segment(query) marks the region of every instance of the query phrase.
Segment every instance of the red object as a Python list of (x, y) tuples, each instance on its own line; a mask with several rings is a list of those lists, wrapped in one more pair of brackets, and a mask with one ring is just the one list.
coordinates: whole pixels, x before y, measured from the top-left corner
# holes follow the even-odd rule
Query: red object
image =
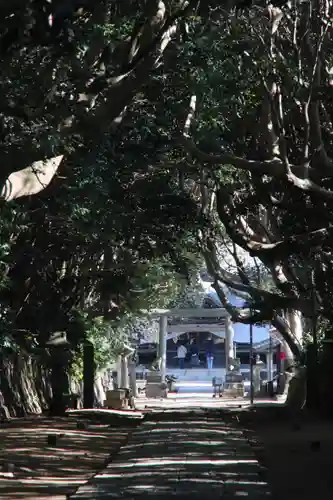
[(279, 359), (282, 361), (286, 359), (286, 353), (282, 351), (279, 353)]

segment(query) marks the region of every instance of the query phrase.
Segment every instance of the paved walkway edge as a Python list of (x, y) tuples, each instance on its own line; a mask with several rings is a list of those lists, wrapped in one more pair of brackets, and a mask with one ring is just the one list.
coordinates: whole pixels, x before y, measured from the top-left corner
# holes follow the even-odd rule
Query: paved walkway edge
[(79, 486), (74, 490), (70, 493), (66, 495), (66, 499), (69, 500), (75, 496), (80, 488), (87, 486), (94, 481), (95, 477), (99, 475), (113, 460), (115, 460), (122, 448), (128, 444), (131, 439), (133, 435), (142, 424), (145, 420), (145, 418), (139, 422), (137, 426), (133, 427), (128, 433), (127, 437), (123, 442), (119, 443), (119, 446), (113, 450), (111, 454), (105, 460), (102, 466), (98, 470), (94, 472), (91, 476), (84, 484)]

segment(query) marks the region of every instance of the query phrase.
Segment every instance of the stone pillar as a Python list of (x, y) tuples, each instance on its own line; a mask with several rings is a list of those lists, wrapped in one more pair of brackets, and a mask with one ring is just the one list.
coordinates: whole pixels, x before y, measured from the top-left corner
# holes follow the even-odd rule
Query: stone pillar
[(118, 356), (117, 359), (116, 363), (117, 371), (117, 385), (119, 389), (121, 386), (122, 381), (121, 378), (121, 356)]
[(272, 381), (273, 377), (273, 354), (272, 352), (268, 352), (266, 355), (266, 361), (267, 379), (268, 381)]
[(122, 357), (121, 355), (121, 388), (126, 389), (130, 388), (129, 387), (128, 365), (128, 360), (127, 356), (123, 355)]
[(165, 380), (166, 370), (166, 360), (167, 338), (167, 316), (161, 316), (160, 318), (159, 331), (159, 346), (158, 353), (160, 360), (160, 364), (161, 380), (163, 381)]
[(232, 324), (231, 317), (228, 315), (225, 319), (225, 346), (226, 368), (226, 372), (230, 371), (232, 365), (232, 361), (234, 358), (234, 345), (233, 347), (234, 332)]
[(94, 348), (93, 343), (86, 341), (83, 347), (83, 408), (94, 408), (94, 395), (95, 373)]
[(132, 360), (130, 359), (128, 364), (129, 368), (129, 379), (130, 387), (132, 391), (133, 397), (137, 397), (138, 395), (137, 391), (136, 378), (136, 363)]

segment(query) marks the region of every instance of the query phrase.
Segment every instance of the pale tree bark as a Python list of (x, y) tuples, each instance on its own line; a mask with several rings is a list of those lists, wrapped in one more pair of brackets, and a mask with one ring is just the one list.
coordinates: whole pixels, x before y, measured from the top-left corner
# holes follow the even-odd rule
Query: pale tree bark
[[(302, 344), (303, 338), (303, 334), (302, 315), (300, 311), (296, 310), (288, 309), (285, 315), (285, 320), (288, 326), (289, 334), (297, 345), (299, 346), (300, 351), (303, 349)], [(294, 365), (295, 359), (294, 354), (290, 348), (289, 344), (284, 340), (283, 344), (283, 348), (286, 355), (286, 359), (284, 363), (284, 369)]]
[(303, 340), (303, 327), (302, 314), (300, 311), (296, 310), (289, 310), (287, 313), (288, 320), (289, 326), (293, 336), (294, 336), (295, 340), (301, 344)]
[(24, 196), (29, 196), (37, 194), (46, 188), (50, 183), (57, 172), (62, 162), (64, 156), (60, 155), (43, 161), (36, 161), (31, 166), (10, 174), (3, 187), (2, 187), (0, 196), (4, 201), (8, 202)]
[[(286, 383), (284, 389), (284, 395), (286, 398), (286, 405), (291, 409), (293, 418), (298, 419), (299, 417), (299, 411), (305, 406), (307, 397), (307, 372), (304, 363), (300, 364), (298, 359), (296, 359), (288, 344), (284, 341), (283, 346), (286, 357), (283, 363), (284, 376), (286, 380)], [(286, 318), (291, 334), (295, 340), (302, 348), (303, 330), (302, 316), (299, 310), (288, 310), (286, 313)]]

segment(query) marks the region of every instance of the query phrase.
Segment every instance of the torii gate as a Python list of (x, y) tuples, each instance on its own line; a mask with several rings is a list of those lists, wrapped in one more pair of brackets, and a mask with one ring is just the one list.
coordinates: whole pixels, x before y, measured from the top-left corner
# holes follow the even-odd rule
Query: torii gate
[[(196, 309), (155, 309), (148, 314), (152, 317), (159, 318), (159, 328), (158, 357), (160, 360), (160, 369), (162, 380), (165, 380), (166, 370), (166, 358), (167, 340), (182, 333), (191, 332), (208, 332), (213, 333), (225, 339), (226, 367), (228, 372), (234, 358), (234, 351), (233, 347), (234, 331), (232, 325), (231, 317), (224, 308), (214, 308), (210, 309), (204, 308)], [(175, 325), (168, 325), (168, 317), (193, 318), (194, 322)], [(216, 318), (221, 319), (221, 322), (215, 323), (196, 323), (194, 318)]]

